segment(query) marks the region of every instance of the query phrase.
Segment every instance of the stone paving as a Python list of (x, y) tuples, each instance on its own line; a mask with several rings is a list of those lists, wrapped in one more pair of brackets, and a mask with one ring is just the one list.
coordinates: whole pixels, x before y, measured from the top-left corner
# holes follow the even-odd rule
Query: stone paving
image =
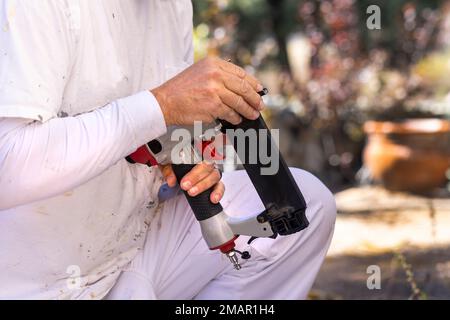
[[(437, 197), (425, 197), (396, 192), (390, 192), (380, 187), (366, 186), (346, 190), (336, 195), (338, 214), (333, 241), (326, 260), (321, 270), (310, 295), (311, 299), (406, 299), (411, 298), (450, 299), (450, 196), (444, 193)], [(368, 274), (366, 269), (372, 265), (379, 266), (381, 273), (381, 289), (368, 290), (367, 285)], [(408, 279), (407, 272), (412, 272)]]

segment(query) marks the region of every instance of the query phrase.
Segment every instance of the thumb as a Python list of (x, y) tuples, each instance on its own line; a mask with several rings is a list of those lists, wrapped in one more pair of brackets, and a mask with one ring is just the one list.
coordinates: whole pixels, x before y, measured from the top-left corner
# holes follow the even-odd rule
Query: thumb
[(164, 178), (169, 186), (170, 187), (175, 187), (176, 183), (177, 185), (177, 180), (173, 170), (171, 164), (167, 164), (165, 165), (159, 165), (159, 167), (162, 173)]

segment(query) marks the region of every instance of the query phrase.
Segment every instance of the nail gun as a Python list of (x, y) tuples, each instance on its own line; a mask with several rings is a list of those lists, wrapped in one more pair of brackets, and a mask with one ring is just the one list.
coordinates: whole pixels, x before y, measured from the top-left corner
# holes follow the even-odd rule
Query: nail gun
[[(211, 250), (219, 250), (228, 257), (236, 269), (241, 269), (237, 253), (241, 253), (241, 258), (246, 259), (250, 257), (249, 252), (240, 252), (235, 249), (235, 241), (239, 235), (251, 236), (249, 243), (259, 237), (274, 237), (288, 235), (299, 232), (307, 227), (309, 223), (305, 215), (306, 205), (304, 198), (290, 171), (280, 153), (261, 115), (257, 120), (244, 119), (239, 125), (233, 125), (225, 121), (219, 121), (218, 125), (213, 128), (216, 134), (225, 134), (229, 139), (235, 150), (240, 150), (239, 157), (266, 210), (244, 217), (231, 217), (225, 213), (220, 203), (215, 204), (210, 201), (210, 196), (212, 188), (192, 198), (186, 191), (185, 196), (196, 218), (200, 224), (203, 238)], [(162, 137), (156, 139), (141, 147), (127, 158), (127, 162), (145, 164), (151, 166), (171, 163), (178, 182), (198, 163), (203, 160), (203, 153), (205, 148), (212, 140), (205, 141), (205, 136), (199, 135), (186, 139), (186, 143), (180, 143), (179, 136), (173, 136), (177, 128), (168, 128), (168, 133)], [(273, 174), (261, 174), (262, 170), (268, 166), (267, 161), (263, 161), (259, 152), (255, 153), (254, 144), (258, 146), (264, 145), (276, 155), (277, 171)], [(243, 140), (239, 141), (233, 133), (240, 129), (243, 134), (251, 130), (259, 131), (264, 129), (267, 134), (255, 135), (257, 141)], [(267, 93), (267, 88), (258, 94), (262, 96)], [(209, 150), (210, 154), (214, 154), (215, 150)], [(252, 156), (256, 161), (248, 161)]]

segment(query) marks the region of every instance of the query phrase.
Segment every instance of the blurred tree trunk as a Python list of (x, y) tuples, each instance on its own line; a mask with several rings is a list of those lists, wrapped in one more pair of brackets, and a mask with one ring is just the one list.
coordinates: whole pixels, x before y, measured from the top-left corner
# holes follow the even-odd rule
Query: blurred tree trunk
[(270, 10), (271, 19), (276, 41), (279, 48), (279, 56), (281, 64), (283, 68), (289, 71), (289, 66), (286, 45), (286, 39), (283, 32), (282, 28), (283, 16), (283, 8), (284, 0), (267, 0)]

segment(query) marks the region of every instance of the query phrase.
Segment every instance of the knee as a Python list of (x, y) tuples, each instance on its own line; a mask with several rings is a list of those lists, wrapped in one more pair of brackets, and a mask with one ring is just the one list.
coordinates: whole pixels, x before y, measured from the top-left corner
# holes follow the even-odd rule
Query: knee
[(320, 226), (331, 232), (334, 227), (337, 212), (335, 199), (333, 194), (331, 192), (319, 179), (309, 172), (296, 168), (291, 168), (291, 171), (305, 199), (307, 206), (307, 215), (309, 220), (318, 220)]

